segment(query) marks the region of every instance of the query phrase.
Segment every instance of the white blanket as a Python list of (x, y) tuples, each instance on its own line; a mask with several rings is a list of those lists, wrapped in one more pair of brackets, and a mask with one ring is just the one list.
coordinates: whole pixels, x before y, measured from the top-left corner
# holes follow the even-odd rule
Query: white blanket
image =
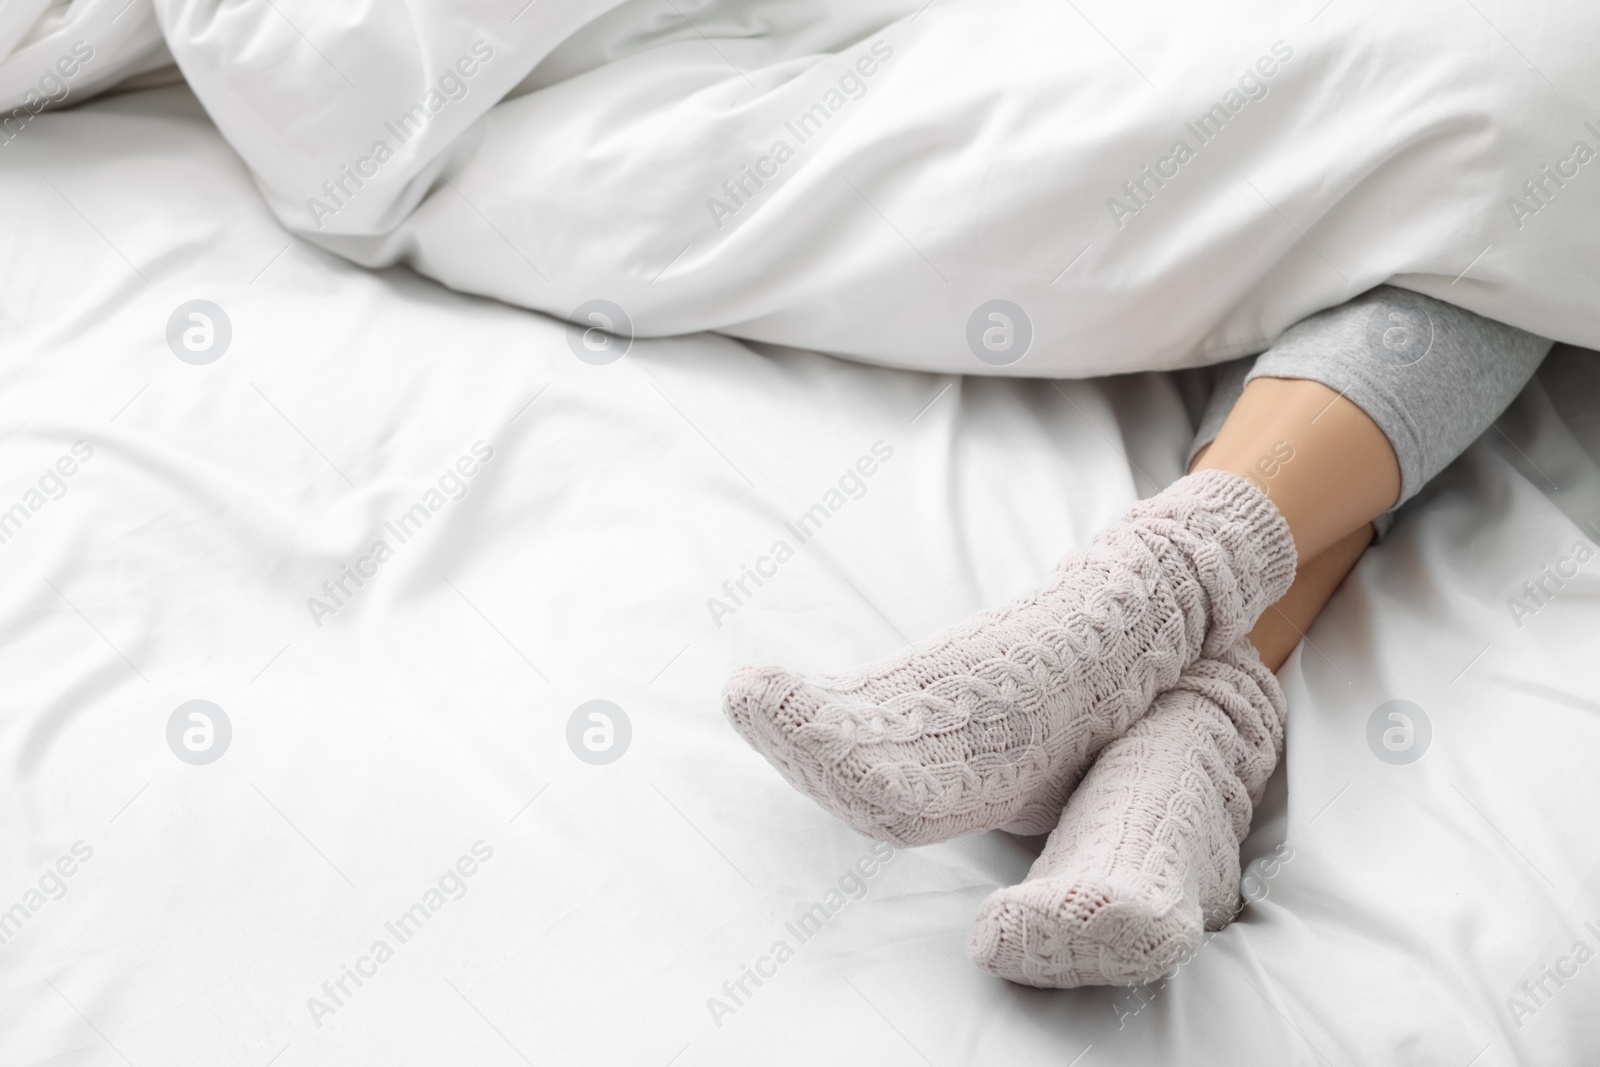
[[(1282, 674), (1291, 702), (1287, 764), (1249, 842), (1251, 906), (1161, 989), (1039, 992), (988, 979), (961, 949), (981, 898), (1027, 869), (1027, 843), (994, 833), (875, 860), (871, 845), (789, 788), (721, 719), (717, 691), (735, 665), (770, 661), (826, 672), (888, 654), (1026, 588), (1132, 502), (1178, 474), (1189, 431), (1169, 375), (1061, 383), (942, 377), (873, 368), (706, 335), (644, 342), (608, 367), (580, 363), (560, 322), (444, 290), (405, 271), (368, 272), (286, 236), (194, 99), (182, 88), (122, 95), (35, 121), (0, 169), (8, 226), (0, 289), (0, 1061), (8, 1067), (271, 1067), (882, 1065), (1094, 1067), (1414, 1064), (1585, 1067), (1600, 1047), (1600, 857), (1599, 560), (1572, 566), (1600, 511), (1600, 359), (1564, 355), (1353, 575)], [(880, 440), (893, 456), (730, 618), (709, 603)], [(567, 724), (590, 699), (614, 701), (632, 720), (631, 743), (610, 765), (579, 760)], [(214, 302), (231, 325), (226, 351), (200, 365), (168, 323), (194, 299)], [(198, 725), (175, 713), (193, 699), (221, 707), (233, 730), (221, 758), (201, 766), (180, 758)], [(1411, 702), (1416, 762), (1393, 764), (1368, 724), (1390, 700)], [(834, 900), (821, 932), (788, 932)]]
[[(1600, 63), (1600, 27), (1585, 4), (1518, 0), (1329, 0), (1062, 4), (1051, 0), (666, 0), (339, 5), (160, 0), (153, 7), (173, 56), (285, 227), (366, 265), (405, 262), (457, 289), (650, 337), (708, 330), (915, 368), (994, 374), (1074, 376), (1195, 364), (1260, 349), (1295, 320), (1388, 280), (1559, 340), (1600, 347)], [(135, 0), (122, 25), (142, 19), (148, 0)], [(588, 317), (593, 300), (609, 301), (604, 320)]]
[(0, 153), (25, 132), (34, 118), (46, 111), (76, 105), (105, 90), (128, 82), (171, 64), (155, 14), (148, 0), (0, 0)]

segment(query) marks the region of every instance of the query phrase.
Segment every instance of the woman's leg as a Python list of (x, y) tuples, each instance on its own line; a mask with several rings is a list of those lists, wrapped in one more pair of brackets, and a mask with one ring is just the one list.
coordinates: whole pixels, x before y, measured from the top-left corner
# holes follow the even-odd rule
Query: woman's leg
[(1401, 489), (1400, 463), (1385, 433), (1362, 410), (1328, 386), (1313, 380), (1251, 379), (1215, 439), (1196, 456), (1193, 469), (1222, 469), (1250, 480), (1267, 494), (1287, 520), (1302, 563), (1287, 594), (1263, 614), (1249, 635), (1264, 662), (1274, 671), (1281, 666), (1372, 539), (1372, 521), (1396, 505)]
[(968, 943), (969, 956), (988, 973), (1030, 986), (1055, 987), (1150, 982), (1199, 948), (1204, 931), (1227, 925), (1237, 905), (1240, 876), (1238, 850), (1263, 789), (1282, 752), (1286, 704), (1275, 674), (1373, 538), (1371, 521), (1391, 506), (1400, 493), (1400, 466), (1385, 434), (1359, 409), (1319, 382), (1261, 379), (1248, 383), (1213, 443), (1194, 458), (1194, 468), (1230, 471), (1262, 488), (1285, 515), (1303, 560), (1287, 593), (1263, 614), (1246, 639), (1197, 661), (1173, 687), (1157, 696), (1149, 713), (1106, 747), (1066, 803), (1055, 829), (1024, 883), (992, 892), (981, 907)]
[[(1302, 564), (1286, 595), (1263, 614), (1245, 642), (1207, 655), (1185, 671), (1180, 682), (1157, 697), (1151, 712), (1105, 748), (1067, 803), (1049, 842), (1022, 885), (997, 890), (983, 903), (968, 952), (988, 972), (1033, 986), (1117, 984), (1152, 980), (1200, 946), (1203, 930), (1226, 926), (1238, 904), (1239, 847), (1265, 783), (1281, 754), (1286, 703), (1274, 674), (1372, 539), (1371, 521), (1420, 486), (1489, 425), (1535, 369), (1549, 343), (1406, 293), (1391, 304), (1378, 297), (1334, 309), (1299, 325), (1258, 362), (1215, 440), (1192, 462), (1196, 468), (1229, 470), (1265, 491), (1289, 524)], [(1397, 361), (1356, 343), (1375, 335), (1400, 349)], [(1286, 380), (1302, 370), (1323, 380)]]
[(1270, 498), (1288, 523), (1300, 561), (1308, 562), (1398, 503), (1401, 491), (1400, 463), (1385, 431), (1357, 405), (1320, 381), (1258, 377), (1250, 380), (1215, 440), (1195, 461), (1194, 470), (1227, 470), (1252, 482)]
[(1372, 528), (1365, 526), (1350, 534), (1300, 568), (1287, 594), (1263, 614), (1248, 636), (1264, 664), (1275, 673), (1282, 667), (1326, 604), (1372, 541)]

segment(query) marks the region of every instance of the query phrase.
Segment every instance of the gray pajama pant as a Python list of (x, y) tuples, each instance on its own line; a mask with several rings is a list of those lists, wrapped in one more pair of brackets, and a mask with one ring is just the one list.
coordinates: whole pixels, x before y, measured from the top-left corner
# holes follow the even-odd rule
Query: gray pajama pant
[[(1522, 390), (1552, 346), (1553, 342), (1417, 293), (1381, 285), (1343, 305), (1328, 309), (1295, 324), (1266, 352), (1212, 368), (1211, 391), (1189, 459), (1214, 438), (1249, 380), (1260, 377), (1308, 379), (1323, 383), (1359, 406), (1384, 431), (1399, 460), (1402, 484), (1398, 509), (1484, 432)], [(1392, 521), (1393, 510), (1376, 523), (1381, 536)]]

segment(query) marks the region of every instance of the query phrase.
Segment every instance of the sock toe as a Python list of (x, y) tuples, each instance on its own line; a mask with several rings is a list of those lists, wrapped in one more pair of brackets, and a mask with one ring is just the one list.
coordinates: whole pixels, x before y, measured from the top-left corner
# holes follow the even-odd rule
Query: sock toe
[[(942, 810), (951, 797), (972, 792), (972, 770), (960, 761), (927, 767), (913, 760), (887, 758), (875, 749), (883, 732), (852, 714), (828, 714), (829, 694), (798, 675), (773, 667), (748, 667), (736, 671), (725, 685), (723, 711), (737, 733), (792, 785), (864, 834), (905, 847), (947, 839), (965, 830), (958, 817)], [(863, 752), (863, 741), (873, 752)]]
[(725, 715), (738, 734), (796, 787), (817, 798), (824, 774), (824, 765), (796, 735), (811, 719), (820, 703), (800, 676), (776, 667), (747, 667), (734, 672), (725, 687), (723, 703)]
[(1035, 987), (1072, 988), (1088, 985), (1135, 985), (1153, 980), (1192, 953), (1200, 943), (1203, 927), (1199, 915), (1185, 916), (1155, 903), (1146, 894), (1110, 883), (1075, 881), (1050, 884), (1034, 882), (995, 891), (981, 908), (967, 945), (968, 956), (982, 969), (1001, 978)]
[(758, 750), (765, 752), (767, 738), (772, 732), (772, 714), (798, 687), (799, 679), (791, 673), (777, 667), (743, 667), (733, 673), (724, 687), (723, 702), (724, 714), (739, 736)]

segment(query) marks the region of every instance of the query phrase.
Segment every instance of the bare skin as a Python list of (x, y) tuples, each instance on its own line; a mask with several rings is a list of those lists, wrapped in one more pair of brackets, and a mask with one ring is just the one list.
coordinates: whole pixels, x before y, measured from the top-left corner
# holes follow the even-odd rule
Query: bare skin
[(1278, 670), (1373, 538), (1372, 520), (1395, 505), (1402, 485), (1398, 460), (1385, 434), (1361, 409), (1318, 381), (1259, 377), (1249, 383), (1213, 443), (1198, 455), (1191, 469), (1222, 469), (1249, 479), (1269, 496), (1287, 520), (1301, 563), (1289, 592), (1263, 615), (1249, 635), (1265, 665)]

